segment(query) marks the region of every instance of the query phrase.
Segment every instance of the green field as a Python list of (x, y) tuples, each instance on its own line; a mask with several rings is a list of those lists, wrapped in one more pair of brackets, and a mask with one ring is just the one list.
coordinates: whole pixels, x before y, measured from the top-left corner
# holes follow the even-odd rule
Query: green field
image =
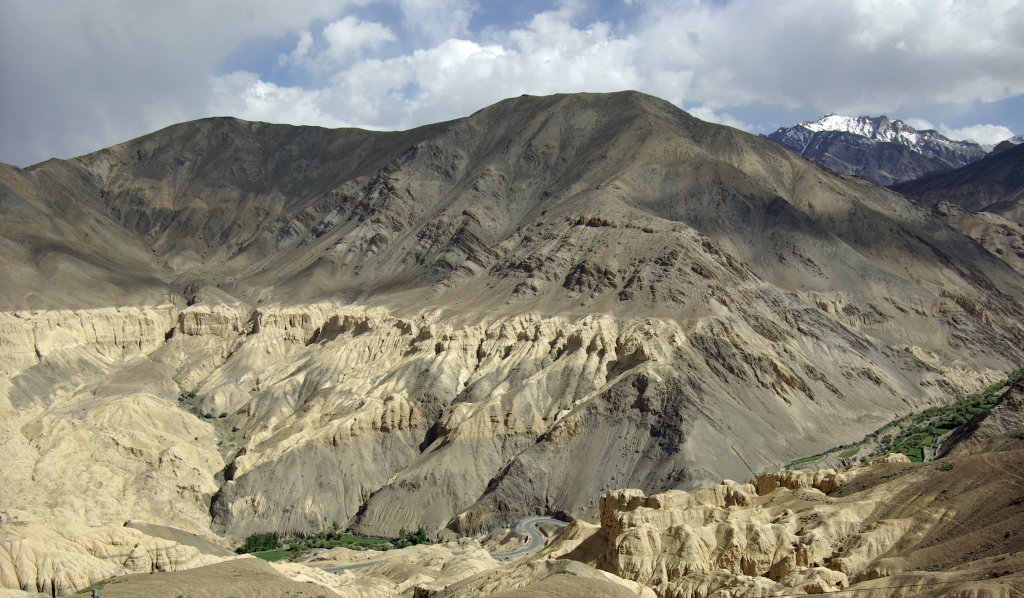
[(854, 456), (860, 452), (860, 448), (858, 447), (844, 452), (839, 455), (840, 458), (849, 458)]
[(271, 562), (280, 560), (289, 556), (289, 550), (281, 549), (266, 551), (265, 552), (251, 553), (255, 556), (266, 561)]

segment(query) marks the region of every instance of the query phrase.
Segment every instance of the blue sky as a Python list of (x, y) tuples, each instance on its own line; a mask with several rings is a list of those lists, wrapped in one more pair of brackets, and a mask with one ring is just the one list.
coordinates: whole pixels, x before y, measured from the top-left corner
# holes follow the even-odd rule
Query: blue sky
[(701, 118), (761, 134), (830, 112), (901, 118), (918, 127), (934, 127), (950, 136), (990, 143), (1024, 131), (1024, 3), (1017, 0), (772, 0), (593, 0), (498, 2), (466, 0), (308, 0), (302, 3), (252, 2), (93, 0), (89, 2), (0, 2), (0, 161), (25, 166), (54, 156), (68, 159), (181, 121), (217, 115), (296, 124), (402, 129), (467, 115), (498, 100), (523, 94), (636, 89), (664, 98)]

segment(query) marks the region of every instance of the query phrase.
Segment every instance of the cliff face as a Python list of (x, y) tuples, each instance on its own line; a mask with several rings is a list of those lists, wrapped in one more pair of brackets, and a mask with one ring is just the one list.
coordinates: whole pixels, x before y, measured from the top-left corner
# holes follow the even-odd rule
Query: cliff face
[[(651, 492), (694, 487), (725, 477), (744, 480), (787, 461), (859, 437), (895, 416), (976, 390), (1024, 360), (1024, 277), (927, 211), (893, 192), (824, 170), (767, 140), (699, 121), (653, 97), (625, 93), (511, 99), (459, 120), (396, 134), (300, 128), (218, 119), (187, 123), (74, 160), (4, 171), (3, 209), (30, 204), (49, 230), (0, 222), (7, 249), (3, 266), (18, 274), (5, 289), (0, 342), (4, 469), (0, 508), (63, 509), (78, 518), (110, 526), (128, 517), (237, 538), (256, 531), (311, 532), (334, 520), (367, 532), (393, 535), (400, 527), (478, 534), (535, 512), (590, 510), (600, 492), (629, 484)], [(77, 247), (94, 251), (87, 267), (71, 263), (55, 278), (45, 264)], [(29, 311), (40, 292), (68, 309)]]
[(648, 496), (636, 489), (621, 489), (603, 495), (600, 502), (601, 528), (580, 524), (544, 552), (548, 558), (573, 558), (604, 545), (604, 554), (596, 564), (621, 577), (652, 587), (661, 598), (693, 598), (717, 592), (744, 595), (828, 592), (855, 586), (859, 592), (879, 591), (882, 596), (894, 586), (935, 588), (935, 596), (965, 591), (1013, 594), (1020, 591), (1020, 579), (997, 579), (1020, 566), (1022, 537), (1017, 531), (1022, 512), (999, 488), (1019, 474), (1020, 438), (1004, 433), (958, 456), (933, 463), (911, 464), (904, 455), (891, 455), (864, 466), (808, 473), (781, 471), (759, 477), (755, 483), (739, 484), (730, 481), (693, 492), (672, 491)]
[[(4, 503), (29, 510), (56, 503), (106, 525), (133, 516), (197, 531), (212, 525), (237, 537), (264, 530), (316, 531), (327, 521), (353, 521), (361, 531), (388, 534), (418, 526), (476, 534), (539, 510), (588, 510), (600, 492), (625, 482), (648, 488), (696, 487), (724, 476), (741, 478), (876, 426), (894, 406), (889, 396), (916, 403), (940, 401), (945, 389), (969, 390), (989, 380), (949, 368), (940, 373), (905, 350), (894, 352), (851, 326), (840, 336), (823, 308), (794, 304), (776, 314), (749, 320), (728, 314), (691, 323), (658, 318), (516, 316), (451, 318), (435, 312), (400, 317), (386, 309), (326, 303), (248, 311), (241, 306), (194, 306), (181, 310), (122, 310), (119, 322), (110, 311), (47, 313), (17, 321), (33, 334), (7, 337), (40, 346), (41, 330), (62, 330), (88, 320), (96, 331), (90, 342), (46, 345), (45, 352), (11, 345), (10, 355), (34, 354), (39, 361), (14, 373), (8, 387), (7, 451), (23, 465), (5, 470)], [(754, 326), (771, 318), (791, 320), (806, 333), (769, 339)], [(134, 318), (152, 317), (151, 337), (112, 334), (127, 329), (148, 330)], [(853, 423), (849, 433), (835, 428), (836, 418)], [(844, 356), (840, 362), (820, 359), (828, 351)], [(194, 387), (195, 400), (181, 392)]]

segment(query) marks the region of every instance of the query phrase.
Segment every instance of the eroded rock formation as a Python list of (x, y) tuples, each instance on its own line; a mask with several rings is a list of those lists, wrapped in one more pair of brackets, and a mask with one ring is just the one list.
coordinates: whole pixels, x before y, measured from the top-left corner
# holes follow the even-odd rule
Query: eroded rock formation
[[(992, 438), (964, 457), (932, 463), (911, 464), (903, 455), (877, 459), (868, 466), (808, 473), (784, 471), (761, 476), (752, 484), (730, 482), (693, 492), (673, 491), (648, 496), (636, 489), (616, 490), (601, 497), (599, 529), (575, 524), (544, 553), (549, 558), (575, 558), (603, 543), (606, 552), (594, 563), (620, 576), (650, 586), (662, 597), (691, 598), (712, 595), (765, 596), (781, 593), (821, 593), (856, 585), (868, 592), (874, 579), (888, 578), (886, 586), (986, 578), (989, 569), (1005, 559), (1010, 572), (1021, 565), (1017, 553), (1024, 539), (1017, 531), (1024, 512), (1004, 495), (994, 501), (991, 494), (1021, 473), (1019, 458), (1024, 442), (1009, 433)], [(989, 591), (1019, 591), (1020, 583), (1010, 579), (1007, 584), (993, 583)], [(921, 571), (960, 570), (959, 574), (929, 574)], [(975, 530), (969, 539), (961, 536), (966, 529)]]

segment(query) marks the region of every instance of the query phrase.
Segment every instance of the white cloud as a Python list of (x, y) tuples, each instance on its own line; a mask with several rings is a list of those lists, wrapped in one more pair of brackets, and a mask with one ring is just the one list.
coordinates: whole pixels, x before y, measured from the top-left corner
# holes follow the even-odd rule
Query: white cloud
[(934, 124), (924, 119), (914, 118), (906, 118), (908, 119), (903, 119), (905, 123), (914, 128), (920, 131), (933, 130), (937, 130)]
[(754, 129), (751, 125), (744, 123), (727, 113), (723, 112), (717, 112), (706, 105), (699, 106), (685, 109), (690, 114), (704, 121), (721, 124), (748, 131)]
[(279, 55), (278, 66), (284, 66), (289, 63), (296, 65), (300, 65), (304, 63), (310, 51), (313, 47), (313, 37), (311, 31), (301, 31), (300, 38), (296, 45), (295, 49), (289, 54), (283, 54)]
[(984, 124), (980, 124), (956, 129), (952, 129), (941, 124), (938, 130), (949, 139), (960, 140), (972, 140), (983, 145), (994, 145), (1004, 140), (1011, 138), (1015, 135), (1009, 128), (1000, 125)]
[(324, 26), (319, 36), (322, 41), (318, 52), (313, 34), (309, 31), (302, 31), (294, 49), (290, 53), (278, 55), (278, 67), (290, 66), (320, 72), (339, 68), (368, 49), (377, 49), (389, 42), (394, 42), (397, 38), (390, 28), (380, 23), (369, 21), (364, 21), (352, 16), (347, 16)]
[(250, 121), (283, 122), (299, 125), (309, 125), (336, 128), (352, 124), (322, 112), (320, 105), (322, 101), (320, 90), (307, 90), (297, 87), (282, 87), (260, 80), (257, 74), (239, 71), (226, 76), (214, 78), (211, 83), (214, 97), (209, 106), (208, 112), (212, 114), (236, 116)]
[[(633, 33), (618, 34), (609, 24), (572, 25), (580, 4), (567, 2), (559, 10), (537, 14), (526, 25), (504, 32), (490, 32), (489, 43), (454, 37), (394, 58), (358, 61), (336, 72), (319, 98), (322, 112), (342, 119), (385, 128), (402, 128), (464, 115), (500, 99), (521, 94), (638, 89), (690, 108), (699, 117), (749, 130), (758, 128), (732, 116), (730, 108), (759, 104), (858, 114), (881, 114), (924, 103), (992, 101), (1024, 92), (1024, 10), (1011, 0), (993, 0), (984, 4), (953, 0), (907, 0), (895, 3), (862, 0), (825, 4), (794, 0), (766, 3), (751, 0), (735, 0), (726, 4), (647, 2), (635, 6), (645, 12)], [(409, 0), (402, 5), (424, 7), (452, 0)]]
[(980, 124), (958, 128), (951, 128), (943, 124), (937, 126), (927, 120), (914, 118), (908, 118), (903, 121), (918, 130), (936, 130), (950, 139), (957, 140), (972, 140), (984, 146), (991, 146), (997, 144), (1001, 141), (1011, 138), (1014, 134), (1011, 129), (1001, 125), (985, 124)]
[(454, 37), (463, 37), (469, 35), (469, 25), (472, 17), (479, 9), (476, 2), (469, 0), (400, 0), (400, 5), (407, 25), (429, 40), (435, 43)]
[(385, 42), (397, 40), (395, 36), (390, 29), (379, 23), (362, 21), (352, 16), (348, 16), (327, 26), (323, 29), (323, 36), (328, 43), (327, 49), (323, 52), (322, 56), (336, 63), (342, 63), (354, 53), (364, 48), (377, 48)]
[[(500, 44), (483, 45), (469, 40), (449, 39), (433, 47), (388, 59), (370, 59), (359, 61), (335, 74), (329, 85), (319, 90), (316, 96), (306, 96), (323, 117), (370, 127), (404, 128), (466, 115), (488, 104), (525, 93), (538, 94), (585, 91), (600, 92), (641, 87), (644, 81), (632, 61), (639, 41), (634, 38), (616, 39), (606, 24), (597, 23), (585, 29), (572, 28), (564, 13), (542, 13), (534, 17), (525, 27), (508, 32)], [(252, 118), (265, 113), (262, 103), (248, 101), (239, 117)], [(218, 82), (217, 96), (232, 92), (230, 86)], [(406, 88), (416, 90), (409, 96), (402, 92)], [(218, 98), (219, 105), (225, 105), (228, 99)]]

